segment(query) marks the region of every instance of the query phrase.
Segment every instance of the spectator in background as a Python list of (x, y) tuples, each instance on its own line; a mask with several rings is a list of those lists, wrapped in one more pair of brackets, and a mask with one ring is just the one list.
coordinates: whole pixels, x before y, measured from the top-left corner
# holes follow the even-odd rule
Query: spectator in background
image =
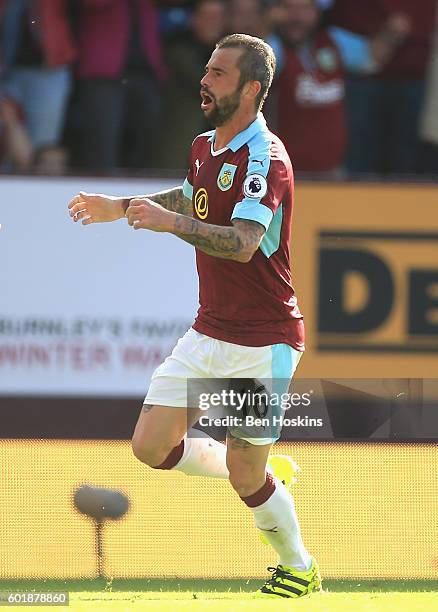
[(4, 96), (0, 96), (0, 168), (8, 172), (16, 170), (25, 171), (29, 169), (32, 163), (33, 155), (33, 150), (32, 145), (24, 124), (24, 115), (18, 104), (11, 99)]
[(433, 48), (431, 58), (426, 90), (425, 104), (422, 114), (420, 125), (421, 149), (419, 163), (417, 171), (424, 173), (438, 175), (438, 13), (437, 16)]
[(76, 147), (79, 165), (91, 170), (110, 171), (118, 167), (138, 168), (157, 167), (156, 147), (160, 137), (160, 88), (166, 72), (161, 53), (158, 24), (158, 15), (153, 0), (80, 0), (78, 22), (79, 33), (78, 98), (77, 105), (79, 141)]
[(276, 56), (278, 55), (281, 42), (279, 38), (275, 32), (277, 24), (277, 14), (278, 0), (231, 0), (229, 4), (229, 11), (230, 23), (229, 30), (234, 33), (244, 33), (259, 37), (263, 39), (269, 43), (273, 49)]
[(350, 73), (348, 82), (349, 131), (350, 135), (346, 168), (352, 172), (406, 173), (414, 171), (417, 158), (419, 117), (424, 95), (424, 80), (429, 56), (430, 44), (435, 21), (436, 0), (424, 0), (417, 2), (410, 0), (368, 0), (362, 3), (355, 0), (336, 0), (334, 8), (334, 24), (372, 38), (380, 30), (382, 23), (405, 23), (405, 34), (392, 58), (372, 77)]
[(263, 10), (265, 6), (263, 0), (230, 0), (229, 7), (230, 24), (229, 29), (235, 33), (244, 33), (264, 38), (266, 27), (264, 20)]
[[(27, 131), (34, 149), (47, 148), (56, 149), (60, 145), (71, 81), (71, 65), (76, 56), (76, 52), (69, 26), (67, 11), (67, 0), (0, 0), (1, 54), (1, 74), (3, 91), (12, 98), (23, 108)], [(7, 122), (11, 120), (12, 107), (3, 110), (3, 120)]]
[(68, 164), (68, 157), (66, 149), (61, 148), (41, 147), (35, 154), (32, 169), (34, 173), (46, 175), (55, 176), (64, 174), (66, 168)]
[(166, 36), (177, 30), (186, 28), (189, 20), (190, 14), (194, 4), (194, 0), (162, 0), (158, 3), (160, 16), (160, 31), (162, 36)]
[(346, 67), (361, 72), (374, 70), (389, 59), (397, 43), (388, 35), (386, 26), (372, 41), (333, 27), (328, 29), (319, 27), (321, 11), (316, 0), (282, 0), (283, 16), (280, 29), (283, 42), (282, 53), (278, 58), (279, 68), (273, 97), (267, 107), (277, 128), (277, 132), (285, 144), (296, 170), (312, 172), (335, 172), (343, 163), (347, 137), (346, 127), (344, 78)]
[(166, 44), (166, 59), (171, 73), (164, 94), (165, 118), (165, 127), (161, 141), (161, 165), (166, 168), (186, 169), (188, 161), (187, 152), (196, 135), (210, 128), (200, 110), (200, 80), (204, 74), (205, 68), (217, 41), (227, 32), (227, 8), (222, 0), (198, 0), (191, 17), (189, 30), (176, 33)]

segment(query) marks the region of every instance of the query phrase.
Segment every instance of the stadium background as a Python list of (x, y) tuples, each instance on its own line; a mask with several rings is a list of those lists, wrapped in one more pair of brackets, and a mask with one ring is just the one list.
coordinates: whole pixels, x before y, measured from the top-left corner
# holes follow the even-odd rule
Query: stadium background
[[(84, 483), (121, 490), (130, 497), (130, 510), (119, 522), (108, 521), (103, 528), (104, 574), (115, 577), (262, 577), (275, 556), (259, 542), (247, 512), (225, 482), (154, 473), (131, 457), (129, 439), (150, 373), (191, 320), (196, 306), (196, 279), (191, 248), (166, 235), (134, 233), (123, 223), (86, 228), (69, 223), (64, 204), (79, 188), (124, 193), (147, 192), (169, 183), (158, 180), (68, 178), (1, 178), (3, 201), (17, 204), (2, 208), (0, 285), (2, 289), (0, 327), (1, 492), (0, 549), (2, 578), (93, 577), (98, 572), (93, 522), (73, 509), (73, 491)], [(299, 183), (292, 246), (295, 283), (306, 317), (308, 350), (300, 368), (298, 379), (347, 379), (348, 427), (331, 418), (322, 435), (306, 429), (280, 448), (295, 458), (302, 469), (294, 494), (307, 546), (318, 557), (325, 577), (436, 578), (438, 574), (437, 531), (437, 430), (433, 409), (436, 404), (436, 291), (438, 274), (436, 237), (438, 189), (432, 185)], [(397, 388), (392, 394), (380, 390), (381, 405), (368, 407), (376, 425), (355, 429), (350, 420), (362, 422), (365, 408), (358, 399), (365, 379), (391, 379)], [(388, 425), (385, 412), (399, 386), (407, 380), (421, 385), (396, 426)], [(342, 313), (321, 322), (321, 300), (328, 298), (324, 274), (330, 274), (331, 288), (342, 285)], [(394, 288), (379, 285), (379, 272), (363, 266), (357, 252), (375, 256), (389, 270)], [(367, 315), (369, 304), (377, 300), (391, 305), (379, 317)], [(413, 273), (426, 274), (424, 289), (412, 292)], [(334, 268), (332, 253), (340, 250), (348, 266)], [(345, 318), (348, 333), (335, 327), (340, 316)], [(431, 410), (421, 413), (420, 404), (425, 397)], [(362, 325), (362, 331), (350, 331), (353, 324)]]
[[(199, 112), (198, 81), (216, 40), (226, 32), (243, 31), (268, 38), (278, 52), (288, 40), (281, 26), (292, 10), (293, 0), (167, 1), (137, 0), (0, 0), (0, 482), (0, 580), (93, 578), (100, 572), (108, 578), (262, 578), (276, 557), (260, 543), (250, 515), (226, 482), (154, 472), (133, 459), (129, 441), (150, 376), (190, 324), (196, 311), (197, 285), (192, 247), (171, 236), (133, 231), (123, 222), (82, 228), (69, 220), (65, 205), (80, 190), (122, 194), (150, 193), (182, 182), (191, 138), (206, 128)], [(320, 0), (319, 26), (328, 36), (335, 25), (351, 32), (395, 44), (395, 57), (373, 77), (348, 61), (358, 48), (350, 37), (339, 74), (333, 75), (333, 40), (318, 58), (331, 77), (342, 78), (346, 93), (333, 124), (330, 110), (316, 131), (312, 119), (298, 144), (313, 153), (302, 167), (296, 146), (294, 162), (297, 176), (292, 251), (293, 279), (306, 320), (307, 350), (298, 371), (297, 384), (312, 386), (325, 396), (318, 409), (325, 423), (321, 430), (302, 428), (277, 450), (292, 455), (302, 469), (293, 492), (307, 548), (318, 558), (324, 578), (438, 579), (438, 420), (436, 414), (438, 394), (438, 29), (434, 16), (436, 1), (376, 0)], [(129, 497), (130, 509), (119, 521), (105, 521), (102, 530), (103, 558), (99, 567), (95, 524), (74, 508), (74, 491), (84, 483), (121, 491)], [(384, 30), (394, 16), (399, 29), (401, 13), (404, 33)], [(367, 151), (378, 126), (381, 140), (377, 152)]]

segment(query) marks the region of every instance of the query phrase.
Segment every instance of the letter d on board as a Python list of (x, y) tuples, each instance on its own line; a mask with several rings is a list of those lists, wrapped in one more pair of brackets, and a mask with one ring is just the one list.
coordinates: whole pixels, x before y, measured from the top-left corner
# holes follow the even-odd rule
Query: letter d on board
[[(391, 311), (394, 298), (394, 284), (391, 271), (382, 259), (369, 251), (348, 249), (320, 248), (319, 275), (319, 321), (318, 328), (320, 333), (361, 333), (373, 330), (382, 324), (386, 319)], [(343, 297), (346, 290), (345, 276), (352, 271), (363, 276), (368, 285), (368, 300), (359, 311), (347, 312), (344, 307), (345, 301)]]

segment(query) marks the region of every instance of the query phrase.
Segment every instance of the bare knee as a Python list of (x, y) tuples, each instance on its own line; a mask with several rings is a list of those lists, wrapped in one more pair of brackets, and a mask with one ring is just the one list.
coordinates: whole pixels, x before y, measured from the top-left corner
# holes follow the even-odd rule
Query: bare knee
[(141, 439), (135, 436), (132, 439), (132, 450), (135, 457), (140, 461), (151, 467), (156, 467), (161, 465), (167, 458), (173, 449), (180, 444), (181, 440), (173, 439), (163, 440), (158, 443), (154, 441)]
[(251, 466), (244, 466), (231, 467), (229, 471), (229, 481), (233, 488), (238, 494), (241, 497), (246, 497), (252, 495), (258, 491), (263, 485), (265, 483), (266, 475), (264, 470), (256, 470)]
[(185, 413), (176, 412), (174, 408), (156, 406), (146, 408), (142, 407), (132, 438), (132, 450), (134, 455), (137, 459), (151, 467), (156, 467), (161, 465), (167, 458), (173, 449), (180, 444), (187, 429), (187, 418)]
[(265, 483), (266, 477), (266, 463), (269, 452), (270, 445), (254, 445), (246, 440), (229, 435), (227, 438), (227, 465), (229, 472), (229, 479), (232, 486), (240, 497), (247, 497), (254, 494), (262, 488)]

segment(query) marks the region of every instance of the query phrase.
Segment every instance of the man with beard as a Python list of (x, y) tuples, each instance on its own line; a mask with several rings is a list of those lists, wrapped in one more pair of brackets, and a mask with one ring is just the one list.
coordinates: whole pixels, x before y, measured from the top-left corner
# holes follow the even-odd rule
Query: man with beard
[[(133, 452), (139, 460), (156, 469), (175, 469), (190, 475), (226, 478), (254, 516), (257, 527), (279, 556), (279, 565), (272, 569), (273, 575), (258, 592), (259, 596), (296, 598), (320, 589), (321, 580), (316, 560), (309, 555), (302, 540), (293, 500), (284, 482), (291, 483), (291, 461), (285, 460), (280, 471), (275, 469), (272, 456), (267, 465), (270, 448), (280, 435), (279, 425), (252, 427), (244, 417), (229, 426), (226, 446), (207, 436), (187, 435), (188, 429), (197, 422), (203, 411), (188, 399), (188, 379), (197, 379), (208, 386), (211, 379), (254, 381), (254, 388), (263, 379), (277, 391), (287, 390), (304, 348), (304, 326), (291, 282), (289, 254), (293, 200), (293, 173), (290, 160), (281, 141), (269, 131), (260, 111), (271, 84), (275, 68), (275, 57), (271, 47), (260, 39), (242, 34), (234, 34), (220, 40), (207, 64), (201, 83), (202, 112), (216, 129), (199, 136), (193, 141), (189, 171), (183, 186), (153, 195), (127, 198), (81, 193), (69, 203), (71, 217), (85, 225), (125, 218), (133, 228), (172, 233), (196, 247), (200, 294), (200, 307), (193, 327), (180, 340), (170, 356), (154, 372), (133, 436)], [(228, 409), (232, 402), (221, 396)], [(278, 405), (271, 412), (279, 417)]]
[[(322, 173), (337, 173), (344, 159), (348, 138), (345, 101), (345, 75), (347, 70), (361, 74), (371, 74), (388, 62), (406, 34), (410, 24), (402, 16), (394, 15), (381, 25), (380, 30), (370, 39), (336, 28), (326, 28), (321, 25), (321, 12), (317, 0), (281, 0), (279, 7), (283, 12), (283, 18), (278, 25), (283, 43), (281, 56), (277, 52), (278, 76), (275, 86), (275, 96), (271, 96), (271, 116), (293, 162), (295, 171)], [(372, 128), (363, 124), (365, 131)]]

